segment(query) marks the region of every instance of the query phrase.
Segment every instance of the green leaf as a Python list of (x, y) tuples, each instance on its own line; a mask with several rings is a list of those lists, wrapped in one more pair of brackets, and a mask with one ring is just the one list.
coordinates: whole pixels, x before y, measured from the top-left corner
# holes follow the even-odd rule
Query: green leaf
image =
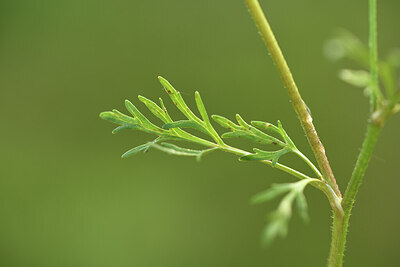
[(112, 131), (113, 134), (115, 134), (123, 130), (128, 129), (139, 129), (139, 130), (143, 128), (139, 125), (133, 125), (127, 124), (125, 125), (119, 126)]
[(293, 185), (289, 184), (273, 184), (270, 188), (253, 196), (251, 200), (252, 205), (253, 204), (257, 204), (270, 201), (271, 200), (291, 190)]
[(198, 123), (201, 123), (201, 121), (189, 108), (184, 101), (181, 95), (167, 80), (160, 76), (159, 75), (159, 80), (163, 87), (170, 97), (173, 102), (182, 113), (190, 120), (192, 120)]
[(262, 241), (265, 246), (270, 246), (273, 241), (279, 236), (281, 237), (285, 237), (286, 236), (288, 231), (287, 222), (285, 218), (281, 217), (278, 217), (281, 215), (277, 214), (271, 214), (277, 218), (273, 220), (272, 219), (270, 223), (266, 225), (262, 234)]
[(162, 129), (152, 123), (128, 100), (125, 100), (125, 105), (128, 111), (136, 118), (143, 127), (153, 131), (161, 132), (162, 130)]
[(190, 128), (198, 130), (207, 134), (208, 134), (207, 130), (204, 127), (193, 121), (187, 120), (179, 120), (181, 121), (177, 121), (165, 124), (162, 126), (164, 130), (165, 129), (182, 128)]
[(281, 133), (281, 135), (285, 142), (287, 144), (293, 149), (297, 149), (294, 143), (288, 135), (284, 129), (281, 122), (278, 119), (278, 127)]
[(290, 148), (284, 148), (280, 150), (274, 151), (264, 151), (256, 148), (252, 149), (257, 153), (253, 154), (250, 154), (240, 157), (240, 160), (247, 161), (255, 161), (270, 160), (272, 161), (272, 165), (270, 166), (274, 167), (278, 161), (281, 156), (292, 151)]
[(217, 115), (212, 115), (213, 120), (217, 123), (224, 128), (230, 129), (231, 130), (235, 129), (239, 129), (239, 126), (234, 123), (228, 119), (224, 117)]
[(281, 135), (281, 132), (279, 128), (274, 125), (270, 123), (259, 121), (251, 121), (251, 124), (256, 127), (260, 129), (269, 131), (269, 132)]
[(201, 116), (202, 116), (203, 120), (206, 124), (206, 125), (210, 125), (210, 121), (206, 110), (204, 104), (202, 100), (199, 92), (197, 90), (195, 93), (195, 100), (199, 111)]
[(356, 70), (344, 69), (339, 72), (339, 78), (345, 82), (351, 85), (358, 87), (364, 88), (368, 87), (368, 86), (370, 82), (370, 76), (369, 72), (362, 70)]
[(369, 52), (368, 48), (359, 38), (349, 31), (341, 29), (336, 32), (336, 37), (328, 42), (327, 43), (324, 49), (325, 50), (325, 54), (329, 59), (334, 60), (338, 60), (344, 58), (348, 58), (353, 60), (360, 64), (364, 67), (369, 67)]
[(213, 115), (212, 118), (219, 124), (223, 127), (231, 130), (232, 132), (224, 133), (221, 138), (227, 138), (242, 137), (259, 143), (268, 144), (277, 144), (282, 146), (286, 145), (276, 138), (265, 133), (250, 125), (245, 122), (241, 116), (237, 114), (236, 118), (239, 124), (237, 125), (231, 121), (221, 116)]
[(238, 114), (236, 114), (236, 119), (240, 126), (241, 126), (245, 129), (251, 130), (250, 129), (250, 125), (246, 123), (242, 117)]
[(300, 216), (303, 220), (304, 222), (308, 222), (309, 220), (308, 211), (308, 207), (306, 199), (302, 191), (297, 194), (296, 200), (297, 208)]
[(157, 104), (150, 100), (145, 97), (139, 95), (138, 98), (141, 102), (143, 102), (150, 111), (157, 117), (165, 123), (167, 123), (169, 122), (164, 110), (160, 108)]
[(282, 194), (287, 193), (282, 199), (278, 207), (269, 217), (269, 222), (263, 232), (262, 239), (264, 244), (269, 245), (277, 236), (283, 237), (287, 235), (289, 221), (292, 215), (292, 205), (295, 200), (300, 216), (304, 221), (308, 221), (307, 204), (303, 193), (305, 186), (314, 180), (312, 179), (305, 179), (294, 183), (286, 184), (273, 185), (273, 187), (263, 192), (256, 195), (253, 199), (258, 203), (268, 201)]
[(109, 121), (116, 124), (137, 124), (139, 123), (138, 120), (131, 117), (125, 115), (121, 113), (113, 111), (108, 111), (100, 113), (100, 117), (105, 120)]
[(126, 158), (131, 156), (140, 152), (144, 152), (148, 150), (150, 146), (151, 146), (155, 143), (151, 142), (150, 142), (143, 144), (129, 150), (122, 155), (122, 158)]

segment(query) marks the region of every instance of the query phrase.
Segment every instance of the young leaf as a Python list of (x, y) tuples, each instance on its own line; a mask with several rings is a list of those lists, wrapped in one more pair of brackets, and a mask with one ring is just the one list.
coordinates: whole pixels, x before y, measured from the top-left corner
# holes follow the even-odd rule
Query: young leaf
[(162, 85), (167, 93), (168, 93), (170, 97), (173, 102), (184, 115), (190, 120), (192, 120), (200, 124), (202, 123), (200, 119), (191, 111), (184, 101), (181, 95), (167, 80), (160, 76), (159, 75), (159, 80)]
[(279, 236), (284, 238), (287, 234), (288, 229), (287, 228), (287, 219), (279, 214), (275, 213), (276, 214), (271, 214), (270, 218), (273, 218), (270, 223), (266, 225), (262, 234), (262, 243), (266, 246), (270, 246), (273, 241)]
[(128, 111), (135, 117), (136, 117), (139, 122), (143, 127), (153, 131), (162, 132), (162, 129), (152, 123), (128, 100), (125, 100), (125, 105)]
[(131, 156), (140, 152), (144, 152), (148, 150), (149, 147), (154, 144), (153, 142), (150, 142), (143, 144), (131, 149), (126, 152), (120, 157), (125, 158), (126, 158)]
[(100, 113), (100, 117), (105, 120), (109, 121), (116, 124), (137, 124), (139, 123), (137, 119), (130, 117), (118, 112), (112, 111), (108, 111)]
[(202, 100), (199, 92), (197, 90), (195, 93), (195, 99), (198, 109), (203, 120), (206, 124), (206, 125), (210, 125), (210, 121), (206, 110), (204, 104)]
[(298, 211), (301, 218), (302, 218), (304, 222), (308, 222), (309, 220), (308, 211), (308, 207), (306, 199), (302, 191), (297, 194), (296, 200)]
[(282, 194), (287, 193), (282, 199), (278, 207), (278, 209), (269, 216), (269, 222), (266, 226), (263, 233), (263, 244), (269, 245), (277, 236), (283, 237), (287, 234), (289, 221), (292, 215), (292, 209), (293, 201), (296, 201), (300, 216), (304, 221), (308, 221), (307, 204), (303, 192), (306, 185), (313, 181), (313, 179), (305, 179), (294, 183), (274, 185), (269, 189), (258, 194), (253, 198), (253, 202), (258, 203), (268, 201)]
[[(231, 130), (232, 132), (225, 133), (220, 137), (224, 138), (243, 137), (256, 142), (266, 144), (273, 144), (282, 146), (286, 145), (278, 139), (265, 133), (250, 125), (245, 122), (241, 116), (237, 114), (236, 118), (239, 124), (238, 126), (229, 120), (221, 116), (213, 115), (213, 119), (219, 124), (223, 127)], [(280, 130), (279, 133), (280, 135)]]
[(260, 129), (270, 131), (272, 133), (281, 135), (281, 132), (279, 128), (274, 125), (273, 124), (260, 121), (251, 121), (251, 124), (256, 127)]
[(247, 124), (242, 117), (238, 114), (236, 114), (236, 119), (240, 126), (244, 128), (245, 129), (246, 129), (250, 130), (250, 125)]
[(270, 201), (271, 200), (277, 197), (282, 194), (286, 193), (292, 189), (292, 185), (290, 184), (273, 184), (270, 188), (253, 196), (251, 200), (252, 205), (253, 204), (257, 204)]
[(297, 149), (294, 143), (288, 135), (284, 129), (281, 122), (278, 119), (278, 127), (281, 133), (281, 135), (284, 140), (286, 144), (294, 150), (295, 149)]
[(145, 97), (139, 95), (138, 98), (141, 102), (143, 102), (150, 111), (157, 117), (165, 123), (167, 123), (169, 122), (168, 118), (167, 118), (164, 110), (160, 108), (157, 104), (150, 100)]
[(128, 129), (139, 129), (143, 128), (139, 125), (135, 125), (125, 124), (126, 125), (119, 126), (112, 131), (113, 134), (115, 134), (123, 130)]
[(358, 87), (365, 88), (369, 85), (370, 81), (370, 76), (369, 72), (362, 70), (354, 70), (344, 69), (339, 72), (339, 78), (345, 82), (351, 85)]
[(250, 154), (240, 157), (240, 160), (247, 161), (255, 161), (270, 160), (272, 161), (272, 165), (270, 166), (274, 167), (278, 161), (281, 156), (292, 151), (290, 148), (284, 148), (280, 150), (274, 151), (264, 151), (256, 148), (252, 149), (257, 153), (253, 154)]
[(212, 115), (213, 120), (218, 123), (218, 124), (224, 128), (230, 129), (231, 130), (236, 129), (240, 129), (240, 127), (228, 119), (222, 116), (216, 115)]

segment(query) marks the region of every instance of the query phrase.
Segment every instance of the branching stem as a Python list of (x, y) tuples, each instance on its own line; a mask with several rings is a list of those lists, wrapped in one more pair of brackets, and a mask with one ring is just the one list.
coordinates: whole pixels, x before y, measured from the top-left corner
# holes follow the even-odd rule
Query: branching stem
[(329, 267), (333, 267), (342, 266), (342, 264), (347, 234), (351, 212), (358, 190), (360, 186), (373, 152), (380, 132), (382, 127), (374, 123), (370, 123), (363, 144), (362, 148), (357, 160), (356, 166), (353, 172), (343, 198), (342, 205), (344, 212), (344, 217), (334, 214), (331, 250), (329, 260)]
[[(315, 181), (310, 183), (313, 186), (321, 190), (326, 195), (333, 210), (339, 215), (343, 215), (343, 211), (341, 205), (341, 199), (337, 196), (332, 188), (328, 184), (321, 180), (315, 179)], [(299, 179), (314, 179), (300, 172), (280, 163), (276, 163), (275, 168), (285, 172)], [(239, 156), (243, 156), (249, 154), (249, 152), (236, 148), (226, 145), (224, 146), (220, 146), (220, 149), (226, 152), (235, 154)], [(273, 164), (270, 160), (263, 160), (261, 162), (270, 166)], [(305, 159), (309, 160), (303, 155)]]
[(378, 67), (377, 20), (376, 12), (377, 6), (377, 0), (369, 0), (369, 18), (370, 22), (369, 29), (369, 50), (371, 81), (371, 117), (363, 144), (354, 169), (342, 201), (342, 205), (344, 212), (344, 216), (338, 216), (334, 212), (331, 250), (328, 265), (330, 267), (338, 267), (342, 266), (348, 228), (352, 209), (357, 193), (362, 181), (377, 142), (379, 134), (386, 120), (391, 113), (393, 107), (389, 103), (389, 106), (382, 106), (382, 95), (379, 89)]
[(285, 86), (287, 90), (293, 106), (298, 116), (317, 161), (323, 175), (324, 179), (333, 189), (339, 198), (341, 195), (332, 171), (325, 153), (325, 150), (319, 138), (312, 122), (312, 118), (307, 109), (306, 105), (302, 99), (290, 70), (280, 48), (268, 22), (263, 12), (258, 0), (246, 0), (247, 5), (255, 21), (275, 63)]

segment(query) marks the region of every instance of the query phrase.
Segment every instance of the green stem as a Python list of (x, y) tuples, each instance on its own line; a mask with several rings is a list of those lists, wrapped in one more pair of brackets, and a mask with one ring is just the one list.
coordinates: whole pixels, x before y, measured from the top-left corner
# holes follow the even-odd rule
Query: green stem
[(322, 178), (322, 175), (316, 166), (302, 153), (298, 150), (297, 149), (293, 151), (295, 153), (309, 166), (318, 177), (318, 178)]
[(343, 198), (342, 205), (344, 212), (344, 216), (341, 216), (335, 213), (334, 214), (331, 248), (328, 267), (340, 267), (342, 264), (347, 234), (351, 212), (357, 193), (362, 181), (378, 138), (380, 132), (382, 128), (381, 126), (371, 122), (368, 127), (365, 139), (355, 167)]
[[(276, 163), (275, 168), (285, 172), (299, 179), (315, 179), (310, 184), (316, 188), (320, 189), (327, 197), (332, 208), (337, 214), (343, 215), (343, 211), (341, 205), (341, 198), (339, 198), (329, 184), (328, 184), (323, 181), (316, 179), (310, 177), (300, 172), (280, 163)], [(220, 149), (226, 152), (232, 153), (239, 156), (243, 156), (249, 154), (249, 152), (236, 148), (227, 145), (223, 146), (220, 146)], [(272, 162), (269, 160), (263, 160), (262, 163), (272, 166)]]
[(379, 82), (378, 55), (377, 32), (377, 0), (369, 0), (369, 55), (370, 69), (371, 81), (370, 85), (372, 93), (371, 96), (371, 110), (373, 111), (377, 110), (382, 102), (383, 97), (381, 92), (379, 88)]
[(325, 150), (318, 136), (312, 121), (312, 119), (303, 100), (302, 99), (290, 70), (280, 48), (268, 22), (260, 5), (257, 0), (246, 0), (247, 5), (255, 21), (275, 63), (280, 74), (282, 80), (287, 90), (293, 106), (298, 116), (302, 126), (306, 134), (308, 140), (324, 178), (327, 182), (334, 190), (337, 195), (341, 198), (341, 195), (332, 171), (325, 153)]
[[(278, 163), (273, 167), (275, 168), (285, 172), (299, 179), (310, 179), (312, 178), (304, 174), (285, 165)], [(222, 146), (218, 146), (220, 149), (226, 152), (232, 153), (236, 155), (241, 156), (247, 155), (252, 153), (247, 152), (247, 151), (236, 148), (226, 145)], [(261, 162), (270, 166), (272, 166), (272, 162), (269, 160), (263, 160), (259, 162)]]
[(368, 126), (367, 132), (359, 156), (343, 198), (342, 205), (344, 212), (344, 217), (334, 213), (331, 249), (328, 266), (333, 267), (338, 267), (342, 266), (345, 246), (351, 212), (355, 199), (378, 139), (379, 134), (384, 124), (392, 111), (393, 107), (382, 107), (382, 101), (383, 97), (379, 88), (378, 65), (377, 23), (377, 0), (369, 0), (369, 58), (371, 78), (371, 110), (372, 118)]

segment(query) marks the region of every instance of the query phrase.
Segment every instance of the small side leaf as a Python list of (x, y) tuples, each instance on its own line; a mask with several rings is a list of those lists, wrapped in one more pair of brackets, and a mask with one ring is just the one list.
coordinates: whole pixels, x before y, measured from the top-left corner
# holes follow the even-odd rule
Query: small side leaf
[(268, 136), (264, 137), (257, 136), (255, 135), (251, 135), (247, 132), (241, 131), (235, 131), (233, 132), (228, 132), (221, 135), (222, 138), (243, 138), (254, 141), (255, 142), (265, 144), (269, 144), (274, 143), (274, 140), (271, 140)]
[(339, 78), (345, 82), (356, 87), (366, 88), (369, 85), (370, 81), (370, 76), (369, 72), (362, 70), (356, 70), (344, 69), (339, 72)]
[(253, 204), (257, 204), (270, 201), (271, 200), (291, 190), (293, 185), (289, 184), (273, 184), (270, 188), (253, 196), (251, 200), (252, 205)]
[(284, 148), (280, 150), (274, 151), (264, 151), (256, 148), (252, 149), (257, 153), (254, 154), (250, 154), (240, 157), (240, 160), (247, 161), (256, 161), (269, 160), (273, 161), (271, 166), (274, 167), (278, 161), (281, 156), (292, 151), (292, 150), (288, 148)]
[(111, 122), (117, 124), (137, 124), (139, 123), (137, 119), (130, 117), (119, 112), (113, 111), (108, 111), (104, 112), (101, 112), (99, 116), (103, 119)]
[(288, 135), (284, 129), (281, 122), (278, 119), (278, 127), (280, 131), (281, 135), (285, 142), (287, 144), (293, 149), (297, 149), (294, 143)]
[(203, 120), (206, 124), (206, 125), (210, 125), (210, 121), (206, 110), (204, 104), (202, 100), (199, 92), (197, 90), (195, 93), (195, 99), (198, 109)]
[(183, 114), (190, 120), (194, 121), (198, 123), (201, 123), (201, 121), (189, 108), (184, 101), (184, 100), (179, 92), (164, 78), (160, 76), (158, 76), (158, 78), (163, 87), (170, 97), (172, 101)]
[(157, 117), (162, 121), (165, 123), (167, 123), (169, 122), (167, 118), (166, 119), (165, 111), (157, 105), (157, 104), (143, 96), (140, 96), (139, 94), (138, 99), (142, 102), (143, 102), (150, 111)]
[(128, 100), (125, 100), (125, 105), (127, 109), (140, 123), (143, 127), (148, 129), (151, 130), (159, 132), (163, 130), (162, 129), (152, 123)]
[(297, 194), (296, 200), (297, 208), (300, 216), (303, 220), (304, 222), (308, 222), (309, 220), (308, 211), (308, 207), (306, 199), (302, 191)]
[(270, 200), (281, 194), (287, 193), (282, 199), (278, 207), (269, 217), (269, 222), (265, 228), (263, 232), (262, 238), (264, 245), (269, 245), (277, 236), (283, 237), (287, 234), (288, 230), (288, 224), (290, 219), (292, 215), (292, 206), (294, 201), (296, 201), (297, 207), (301, 217), (304, 221), (308, 220), (307, 208), (307, 204), (303, 193), (305, 186), (315, 179), (305, 179), (294, 183), (287, 184), (275, 185), (271, 188), (262, 193), (256, 195), (255, 198), (258, 202), (262, 202)]
[(242, 117), (238, 114), (236, 114), (236, 119), (240, 126), (241, 126), (246, 129), (250, 129), (250, 125), (247, 124)]
[(230, 120), (222, 116), (216, 115), (212, 115), (213, 120), (221, 126), (221, 127), (226, 128), (231, 130), (235, 129), (239, 129), (239, 126), (234, 123)]
[(143, 128), (139, 125), (133, 125), (127, 124), (125, 125), (119, 126), (112, 131), (113, 134), (115, 134), (123, 130), (128, 129), (139, 129)]
[(131, 149), (126, 152), (120, 157), (125, 158), (126, 158), (131, 156), (140, 152), (144, 152), (148, 150), (150, 146), (151, 146), (155, 143), (151, 142), (149, 142), (144, 144), (143, 144)]
[(256, 127), (262, 130), (266, 130), (272, 133), (281, 135), (281, 132), (279, 128), (274, 125), (270, 123), (259, 121), (251, 121), (251, 124)]

